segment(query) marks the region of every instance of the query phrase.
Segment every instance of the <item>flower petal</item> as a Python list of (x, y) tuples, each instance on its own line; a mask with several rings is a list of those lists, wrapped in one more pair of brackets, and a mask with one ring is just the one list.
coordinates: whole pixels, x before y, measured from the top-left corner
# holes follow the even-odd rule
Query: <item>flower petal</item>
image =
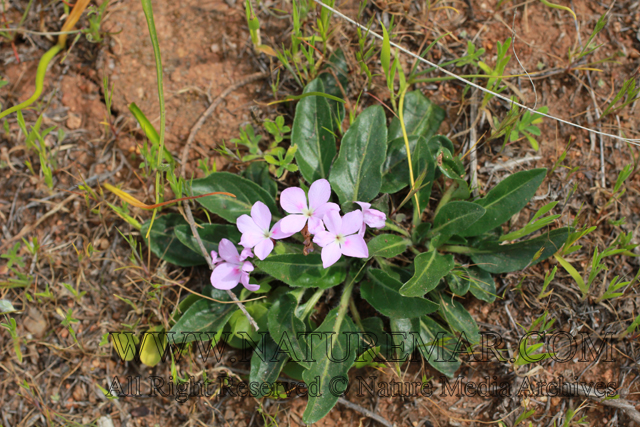
[(307, 209), (307, 199), (304, 190), (298, 187), (291, 187), (282, 191), (280, 198), (280, 203), (283, 210), (289, 213), (295, 214), (296, 213), (302, 213), (303, 209)]
[(292, 215), (288, 215), (280, 221), (280, 226), (281, 230), (285, 233), (289, 233), (294, 234), (302, 230), (308, 219), (302, 215), (294, 214)]
[(340, 206), (335, 203), (330, 202), (316, 208), (313, 213), (313, 216), (318, 218), (321, 219), (330, 211), (334, 211), (339, 212), (340, 210)]
[(216, 288), (225, 290), (232, 289), (237, 285), (241, 278), (242, 272), (237, 266), (227, 263), (222, 263), (215, 268), (211, 275), (211, 284)]
[(249, 274), (245, 273), (243, 273), (240, 281), (244, 287), (250, 291), (254, 292), (260, 289), (260, 285), (254, 284), (249, 284)]
[(241, 238), (240, 243), (243, 247), (248, 248), (253, 248), (266, 238), (264, 237), (263, 233), (244, 233)]
[(219, 262), (222, 260), (220, 259), (219, 259), (216, 251), (211, 251), (211, 260), (214, 265)]
[(368, 258), (369, 255), (368, 248), (362, 236), (356, 234), (356, 235), (347, 236), (341, 248), (342, 252), (345, 256), (360, 258)]
[(327, 230), (331, 232), (336, 235), (341, 233), (342, 225), (342, 219), (337, 211), (331, 211), (327, 212), (323, 218), (324, 225), (326, 226)]
[(378, 210), (372, 209), (367, 209), (363, 211), (363, 219), (366, 224), (370, 227), (375, 228), (385, 228), (386, 215), (382, 212)]
[(337, 234), (342, 234), (346, 236), (356, 233), (360, 230), (363, 224), (363, 216), (362, 211), (356, 210), (348, 213), (343, 216), (342, 221), (341, 228)]
[(251, 249), (252, 248), (244, 248), (241, 253), (239, 259), (240, 263), (248, 258), (250, 258), (254, 257), (254, 255)]
[(252, 272), (254, 269), (254, 267), (252, 263), (248, 261), (245, 261), (242, 265), (242, 270), (245, 272)]
[(325, 231), (321, 231), (314, 236), (313, 241), (313, 242), (317, 244), (321, 247), (324, 247), (328, 245), (332, 242), (335, 242), (336, 238), (335, 234)]
[(308, 223), (308, 230), (311, 235), (316, 234), (325, 230), (324, 224), (320, 218), (314, 217), (313, 216), (309, 218)]
[(260, 243), (255, 246), (254, 251), (256, 256), (261, 260), (263, 260), (270, 254), (274, 247), (274, 245), (271, 239), (265, 237)]
[(242, 233), (253, 233), (262, 234), (263, 230), (257, 225), (253, 218), (245, 214), (237, 217), (236, 223), (238, 230)]
[(239, 255), (237, 250), (234, 244), (229, 240), (225, 238), (220, 240), (219, 247), (219, 254), (223, 260), (235, 264), (239, 264)]
[(363, 211), (370, 208), (371, 204), (366, 202), (361, 202), (357, 201), (354, 203), (359, 204)]
[(263, 202), (259, 201), (252, 206), (251, 212), (251, 216), (258, 227), (263, 231), (269, 230), (272, 216), (270, 210)]
[(282, 229), (282, 219), (275, 224), (271, 230), (272, 235), (271, 236), (272, 238), (277, 240), (287, 238), (296, 233), (285, 233)]
[(340, 247), (337, 243), (330, 243), (322, 249), (321, 256), (323, 263), (323, 267), (326, 268), (336, 263), (340, 258), (342, 254)]
[(325, 179), (317, 180), (310, 186), (308, 195), (309, 201), (309, 206), (311, 210), (314, 210), (321, 206), (325, 204), (329, 201), (331, 194), (331, 187), (329, 182)]

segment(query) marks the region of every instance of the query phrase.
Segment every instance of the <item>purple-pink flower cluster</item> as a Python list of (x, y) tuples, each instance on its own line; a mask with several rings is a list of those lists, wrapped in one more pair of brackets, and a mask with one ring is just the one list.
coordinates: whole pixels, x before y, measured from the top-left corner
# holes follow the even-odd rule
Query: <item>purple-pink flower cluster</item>
[(339, 260), (342, 255), (360, 258), (368, 258), (368, 249), (363, 237), (367, 226), (374, 228), (383, 228), (387, 217), (383, 212), (371, 208), (370, 203), (356, 202), (362, 208), (341, 216), (339, 205), (329, 202), (331, 194), (330, 183), (325, 179), (320, 179), (311, 184), (307, 196), (302, 188), (296, 187), (287, 188), (281, 193), (280, 204), (283, 210), (289, 214), (271, 227), (272, 214), (264, 203), (257, 201), (251, 209), (251, 216), (245, 214), (237, 218), (237, 227), (242, 234), (240, 245), (244, 248), (240, 254), (232, 242), (226, 239), (220, 240), (219, 253), (212, 251), (211, 255), (214, 267), (211, 277), (211, 282), (214, 287), (220, 289), (232, 289), (239, 283), (252, 292), (259, 289), (259, 285), (249, 284), (249, 274), (254, 268), (249, 259), (255, 255), (262, 261), (272, 252), (275, 240), (283, 239), (302, 231), (309, 236), (313, 236), (313, 242), (322, 248), (321, 257), (325, 269)]

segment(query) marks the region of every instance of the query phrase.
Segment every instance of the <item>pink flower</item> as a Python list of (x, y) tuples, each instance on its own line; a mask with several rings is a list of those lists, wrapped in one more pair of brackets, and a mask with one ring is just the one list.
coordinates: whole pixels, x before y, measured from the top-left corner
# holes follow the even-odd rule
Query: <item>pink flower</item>
[(370, 209), (371, 204), (364, 202), (354, 202), (360, 205), (362, 209), (363, 219), (363, 223), (360, 232), (361, 235), (364, 235), (365, 229), (365, 224), (372, 228), (384, 228), (386, 219), (386, 215), (382, 212), (378, 210), (374, 209)]
[(340, 209), (337, 204), (328, 202), (331, 194), (331, 188), (329, 182), (325, 179), (316, 180), (310, 187), (308, 195), (309, 203), (307, 206), (307, 198), (303, 190), (298, 187), (293, 187), (285, 189), (281, 194), (280, 201), (281, 207), (290, 214), (281, 220), (282, 231), (293, 234), (302, 230), (308, 220), (308, 230), (310, 234), (316, 234), (324, 229), (322, 222), (322, 218), (330, 211), (338, 212)]
[(263, 203), (259, 201), (252, 206), (251, 212), (251, 216), (246, 215), (242, 215), (238, 218), (236, 223), (239, 230), (242, 234), (240, 244), (246, 248), (253, 248), (257, 257), (262, 261), (270, 254), (274, 247), (273, 239), (282, 239), (290, 236), (295, 233), (283, 233), (281, 229), (281, 224), (282, 220), (275, 224), (271, 230), (269, 229), (272, 216), (267, 206)]
[(361, 228), (363, 223), (363, 215), (361, 211), (353, 211), (341, 217), (337, 211), (330, 210), (324, 217), (324, 223), (329, 231), (321, 231), (315, 235), (313, 241), (323, 248), (321, 255), (323, 263), (323, 267), (326, 268), (337, 262), (342, 255), (360, 258), (368, 258), (368, 248), (362, 236), (357, 234)]
[(223, 238), (219, 244), (219, 251), (220, 259), (214, 250), (211, 254), (214, 265), (218, 264), (214, 269), (211, 275), (211, 283), (215, 288), (225, 290), (233, 289), (238, 283), (242, 283), (244, 287), (251, 291), (255, 291), (259, 289), (260, 285), (253, 285), (249, 284), (249, 274), (254, 268), (251, 262), (245, 260), (253, 255), (250, 249), (244, 249), (240, 255), (232, 242)]

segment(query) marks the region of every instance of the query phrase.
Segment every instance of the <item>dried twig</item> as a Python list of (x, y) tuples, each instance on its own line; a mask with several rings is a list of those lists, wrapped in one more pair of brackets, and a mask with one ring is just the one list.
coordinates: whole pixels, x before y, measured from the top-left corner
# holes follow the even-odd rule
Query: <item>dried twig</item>
[(605, 399), (592, 393), (588, 393), (578, 388), (573, 390), (565, 386), (562, 390), (570, 392), (567, 394), (574, 394), (594, 400), (603, 405), (622, 410), (625, 414), (635, 422), (640, 423), (640, 412), (635, 409), (635, 404), (632, 402), (621, 398), (604, 400)]
[(394, 425), (381, 416), (361, 406), (351, 402), (343, 398), (339, 398), (337, 402), (351, 409), (361, 413), (366, 416), (374, 420), (387, 427), (392, 427)]
[[(232, 85), (222, 92), (211, 104), (199, 118), (192, 128), (182, 152), (181, 161), (181, 169), (180, 176), (185, 179), (186, 166), (188, 154), (192, 143), (197, 133), (206, 120), (213, 112), (223, 99), (235, 90), (247, 84), (268, 76), (268, 73), (256, 73)], [(183, 205), (186, 217), (192, 232), (208, 265), (212, 271), (214, 267), (210, 257), (199, 235), (190, 207), (188, 200), (184, 200)], [(226, 290), (228, 295), (237, 305), (247, 318), (256, 331), (260, 328), (246, 309), (233, 292)]]

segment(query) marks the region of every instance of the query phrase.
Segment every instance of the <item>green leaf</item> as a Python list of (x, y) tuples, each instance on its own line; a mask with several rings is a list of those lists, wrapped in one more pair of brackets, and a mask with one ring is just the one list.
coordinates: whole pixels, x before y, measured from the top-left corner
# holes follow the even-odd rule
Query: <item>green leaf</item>
[[(291, 141), (295, 141), (298, 147), (295, 157), (301, 173), (309, 184), (320, 178), (328, 178), (331, 165), (336, 153), (336, 145), (335, 138), (332, 132), (333, 128), (329, 103), (323, 96), (310, 96), (301, 100), (296, 107), (296, 111), (291, 136)], [(316, 78), (305, 87), (305, 92), (324, 92), (323, 82)]]
[[(263, 334), (261, 340), (265, 340), (254, 352), (251, 359), (249, 379), (250, 383), (267, 384), (271, 386), (275, 383), (288, 359), (286, 353), (280, 353), (275, 357), (276, 353), (280, 350), (278, 346), (268, 334)], [(258, 394), (252, 395), (256, 398), (261, 398), (271, 393), (272, 387), (265, 393), (261, 386), (258, 386)], [(265, 349), (262, 353), (257, 349)]]
[(495, 301), (496, 297), (496, 287), (494, 278), (490, 273), (474, 266), (469, 268), (464, 268), (465, 273), (463, 277), (470, 282), (470, 292), (477, 298), (483, 301), (491, 303)]
[(404, 252), (411, 243), (412, 242), (403, 237), (397, 235), (387, 234), (382, 234), (375, 237), (368, 242), (369, 257), (375, 257), (392, 258)]
[[(347, 386), (348, 372), (355, 360), (356, 355), (354, 350), (347, 352), (350, 348), (347, 341), (350, 337), (349, 333), (358, 332), (351, 319), (347, 315), (338, 323), (338, 309), (333, 309), (327, 315), (320, 327), (314, 330), (322, 336), (313, 336), (312, 343), (312, 353), (314, 361), (309, 363), (309, 368), (303, 372), (303, 378), (309, 389), (309, 394), (307, 406), (303, 415), (303, 423), (312, 424), (323, 418), (335, 405), (339, 397), (336, 391), (340, 391)], [(346, 379), (345, 383), (331, 383), (337, 377), (342, 377)], [(315, 383), (317, 392), (312, 389)], [(330, 389), (330, 383), (335, 387)]]
[(414, 260), (415, 270), (414, 276), (401, 287), (400, 292), (401, 295), (412, 297), (421, 297), (428, 292), (434, 289), (442, 278), (452, 270), (454, 266), (454, 262), (453, 255), (441, 255), (435, 250), (419, 254)]
[[(198, 227), (198, 233), (208, 254), (212, 251), (218, 251), (218, 244), (222, 238), (228, 239), (237, 245), (242, 237), (236, 226), (229, 224), (199, 224), (203, 228)], [(190, 226), (186, 224), (175, 226), (174, 232), (179, 241), (193, 251), (202, 256), (200, 248), (195, 237), (192, 235)]]
[(345, 134), (342, 140), (339, 155), (332, 167), (329, 180), (342, 205), (350, 204), (356, 201), (368, 202), (377, 196), (380, 190), (382, 179), (382, 165), (386, 156), (386, 120), (382, 106), (376, 105), (367, 108), (359, 115)]
[(522, 209), (529, 201), (534, 196), (536, 191), (546, 176), (546, 168), (540, 168), (527, 171), (522, 171), (511, 175), (502, 181), (488, 193), (486, 197), (475, 202), (486, 210), (485, 215), (478, 220), (473, 226), (465, 231), (461, 236), (477, 236), (493, 229), (501, 225)]
[(288, 341), (285, 338), (284, 343), (290, 343), (292, 347), (287, 349), (293, 352), (294, 359), (302, 365), (306, 366), (304, 359), (306, 356), (306, 344), (302, 339), (298, 340), (298, 334), (306, 332), (304, 322), (295, 315), (295, 311), (298, 305), (297, 299), (290, 292), (283, 295), (274, 302), (268, 313), (268, 326), (271, 336), (276, 343), (280, 345), (286, 333)]
[[(534, 265), (552, 255), (561, 248), (567, 239), (570, 228), (560, 228), (544, 234), (536, 238), (512, 244), (505, 245), (501, 245), (497, 242), (482, 242), (478, 248), (481, 252), (473, 253), (470, 254), (471, 258), (476, 265), (482, 269), (491, 273), (496, 274), (511, 272), (521, 270), (529, 266)], [(533, 259), (538, 255), (537, 259)]]
[[(188, 247), (181, 243), (174, 233), (176, 227), (187, 224), (181, 214), (167, 214), (155, 218), (149, 234), (149, 240), (144, 239), (150, 246), (152, 253), (161, 259), (175, 265), (185, 267), (205, 264), (205, 261), (200, 252), (194, 252)], [(150, 223), (148, 219), (142, 226), (140, 231), (142, 236), (146, 236)]]
[(433, 228), (430, 235), (440, 234), (449, 236), (461, 233), (470, 227), (480, 218), (485, 214), (485, 209), (474, 203), (462, 201), (454, 201), (446, 204), (440, 209), (433, 222)]
[[(428, 207), (433, 184), (436, 178), (436, 166), (435, 157), (433, 156), (432, 147), (428, 142), (422, 142), (426, 140), (421, 140), (418, 143), (412, 157), (412, 164), (415, 176), (420, 176), (425, 173), (425, 177), (420, 187), (418, 184), (417, 179), (415, 183), (417, 188), (422, 187), (417, 191), (420, 207), (423, 212)], [(411, 198), (412, 202), (415, 203), (415, 198)]]
[[(380, 347), (380, 353), (387, 359), (391, 358), (390, 349), (390, 342), (388, 334), (384, 330), (384, 324), (382, 318), (378, 316), (366, 318), (361, 320), (363, 331), (376, 337), (376, 341), (375, 346)], [(364, 341), (362, 345), (367, 349), (372, 343)], [(366, 338), (366, 335), (361, 338)]]
[[(199, 339), (198, 332), (205, 332), (214, 334), (220, 331), (225, 326), (232, 315), (237, 309), (236, 304), (223, 304), (203, 298), (201, 298), (190, 306), (172, 327), (169, 331), (175, 333), (174, 337), (176, 342), (182, 342), (183, 338), (187, 342), (191, 342)], [(231, 301), (226, 292), (218, 289), (212, 289), (210, 292), (212, 298), (222, 301)], [(182, 332), (193, 332), (196, 334), (182, 335)]]
[(433, 368), (449, 377), (453, 377), (455, 373), (462, 364), (455, 355), (457, 338), (428, 316), (419, 319), (419, 326), (420, 336), (424, 344), (418, 347), (422, 355)]
[(439, 312), (447, 322), (453, 330), (464, 333), (471, 344), (479, 343), (480, 338), (479, 329), (477, 324), (473, 318), (460, 302), (454, 299), (453, 295), (449, 296), (438, 292)]
[(470, 286), (470, 282), (459, 275), (459, 272), (453, 271), (446, 276), (446, 280), (452, 293), (459, 296), (464, 296), (469, 290)]
[[(410, 182), (410, 177), (408, 168), (405, 142), (402, 136), (389, 142), (386, 159), (383, 164), (382, 181), (380, 192), (388, 194), (393, 194), (405, 188)], [(409, 146), (413, 157), (415, 149), (419, 142), (426, 141), (424, 138), (412, 135), (408, 137)]]
[(415, 298), (411, 297), (405, 297), (399, 294), (399, 290), (403, 284), (383, 271), (376, 269), (368, 269), (367, 274), (369, 280), (361, 285), (361, 296), (379, 312), (384, 315), (390, 318), (415, 318), (435, 312), (438, 308), (437, 304), (422, 297)]
[(403, 361), (412, 354), (415, 349), (416, 340), (412, 339), (411, 334), (417, 332), (419, 329), (419, 319), (415, 318), (414, 319), (402, 318), (396, 319), (392, 318), (390, 321), (390, 329), (393, 334), (392, 337), (397, 351), (395, 355), (393, 356), (396, 361)]
[(252, 260), (253, 264), (269, 275), (293, 287), (310, 287), (326, 289), (343, 283), (346, 277), (345, 262), (339, 262), (326, 269), (323, 267), (320, 254), (311, 254), (307, 256), (300, 254), (286, 254), (284, 255), (272, 255), (264, 260)]
[(277, 184), (271, 177), (268, 170), (268, 166), (262, 162), (253, 162), (243, 171), (242, 176), (254, 182), (266, 190), (275, 199), (277, 192)]
[[(404, 102), (403, 115), (406, 130), (408, 135), (421, 136), (428, 140), (437, 132), (446, 115), (445, 111), (425, 97), (419, 89), (406, 94)], [(400, 122), (398, 118), (394, 117), (389, 127), (388, 140), (390, 141), (403, 136)]]
[(215, 195), (197, 199), (198, 202), (208, 210), (230, 222), (234, 223), (238, 217), (244, 214), (250, 215), (251, 208), (255, 202), (262, 201), (270, 210), (274, 216), (279, 212), (276, 205), (275, 200), (267, 190), (255, 183), (238, 175), (226, 172), (215, 172), (206, 177), (192, 181), (192, 191), (194, 195), (200, 195), (218, 191), (227, 192), (235, 195), (235, 198), (223, 195)]

